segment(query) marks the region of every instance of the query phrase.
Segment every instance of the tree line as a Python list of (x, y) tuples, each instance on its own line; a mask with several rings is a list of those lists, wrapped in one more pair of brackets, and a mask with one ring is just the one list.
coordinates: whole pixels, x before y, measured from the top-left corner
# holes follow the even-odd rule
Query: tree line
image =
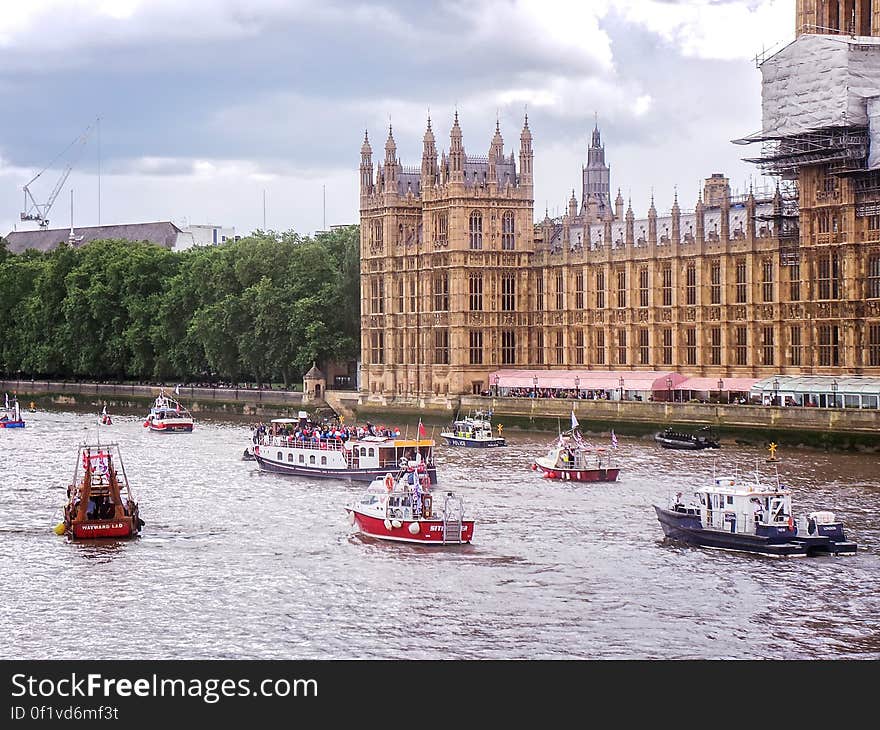
[(353, 225), (308, 238), (289, 232), (258, 231), (237, 241), (174, 252), (151, 243), (101, 239), (76, 248), (63, 244), (46, 253), (31, 250), (12, 256), (0, 237), (0, 371), (10, 376), (116, 380), (182, 380), (191, 381), (216, 380), (297, 383), (314, 362), (355, 360), (360, 350), (359, 226)]

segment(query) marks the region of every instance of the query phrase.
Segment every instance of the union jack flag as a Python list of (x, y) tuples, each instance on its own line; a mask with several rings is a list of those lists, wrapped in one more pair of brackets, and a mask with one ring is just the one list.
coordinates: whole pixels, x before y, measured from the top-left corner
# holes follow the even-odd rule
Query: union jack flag
[(611, 433), (611, 442), (612, 448), (617, 448), (618, 446), (618, 440), (612, 428)]

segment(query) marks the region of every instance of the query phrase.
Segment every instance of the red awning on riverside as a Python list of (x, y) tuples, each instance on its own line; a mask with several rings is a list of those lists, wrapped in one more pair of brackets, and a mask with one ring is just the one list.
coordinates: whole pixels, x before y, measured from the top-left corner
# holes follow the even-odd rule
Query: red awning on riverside
[[(722, 391), (726, 392), (749, 392), (754, 385), (761, 379), (753, 378), (734, 377), (728, 378), (692, 377), (683, 380), (673, 387), (675, 391), (712, 392)], [(719, 388), (719, 380), (721, 381), (723, 387)]]
[[(628, 391), (662, 391), (675, 386), (686, 378), (682, 375), (674, 372), (640, 371), (554, 370), (499, 370), (490, 375), (489, 382), (491, 386), (497, 385), (501, 389), (516, 388), (534, 388), (536, 377), (538, 389), (573, 389), (577, 387), (581, 390), (619, 390), (623, 378), (623, 390)], [(667, 384), (667, 378), (672, 379)]]

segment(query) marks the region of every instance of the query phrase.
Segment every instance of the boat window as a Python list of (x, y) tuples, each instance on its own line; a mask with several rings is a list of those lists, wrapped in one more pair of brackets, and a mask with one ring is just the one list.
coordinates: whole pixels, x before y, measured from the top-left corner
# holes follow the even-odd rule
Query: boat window
[(727, 503), (728, 505), (732, 505), (734, 503), (734, 499), (732, 495), (728, 495), (727, 498)]
[(374, 450), (371, 446), (371, 448), (369, 448), (368, 455), (371, 457), (375, 456), (374, 455)]
[(283, 455), (281, 451), (280, 451), (278, 452), (277, 453), (277, 458), (279, 461), (283, 461)]
[(322, 456), (321, 459), (321, 465), (326, 465), (327, 463), (327, 458), (326, 456)]
[(299, 456), (299, 462), (300, 464), (304, 464), (305, 463), (304, 456), (305, 455), (301, 454)]
[(314, 455), (311, 455), (309, 461), (309, 463), (313, 465), (316, 463), (316, 459)]
[(294, 461), (292, 452), (291, 454), (290, 452), (288, 455), (288, 462), (292, 462)]

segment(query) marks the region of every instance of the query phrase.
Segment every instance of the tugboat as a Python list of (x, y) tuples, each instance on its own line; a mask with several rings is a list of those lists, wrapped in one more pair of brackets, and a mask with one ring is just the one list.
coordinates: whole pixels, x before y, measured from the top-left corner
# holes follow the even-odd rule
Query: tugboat
[(10, 405), (8, 394), (5, 394), (5, 400), (4, 407), (0, 412), (0, 428), (25, 428), (25, 422), (21, 416), (21, 410), (17, 399), (14, 395), (12, 404)]
[(700, 450), (709, 448), (720, 449), (720, 441), (710, 427), (706, 426), (693, 433), (680, 432), (669, 428), (655, 435), (655, 439), (663, 448), (687, 450)]
[(453, 421), (450, 430), (441, 432), (440, 436), (445, 439), (449, 446), (475, 447), (480, 448), (506, 446), (506, 440), (500, 436), (502, 428), (500, 424), (498, 426), (499, 436), (494, 436), (491, 422), (492, 410), (485, 414), (481, 411), (477, 411), (473, 417), (469, 416), (465, 418)]
[(173, 433), (192, 432), (194, 427), (194, 421), (189, 411), (176, 400), (166, 395), (164, 389), (156, 399), (143, 425), (151, 431), (162, 433)]
[(145, 523), (140, 519), (138, 503), (133, 499), (117, 443), (105, 444), (83, 444), (79, 447), (73, 481), (68, 488), (67, 501), (64, 511), (64, 521), (55, 528), (56, 534), (67, 534), (71, 539), (124, 538), (136, 537)]
[(680, 491), (669, 509), (654, 505), (657, 516), (666, 537), (693, 545), (778, 556), (811, 556), (819, 554), (854, 554), (857, 549), (856, 544), (846, 540), (842, 524), (830, 511), (811, 512), (805, 520), (804, 531), (800, 530), (791, 510), (791, 492), (779, 483), (778, 474), (774, 485), (761, 482), (756, 471), (754, 481), (742, 480), (735, 476), (715, 476), (712, 483), (694, 492), (695, 499), (688, 505), (683, 504)]
[(435, 511), (433, 495), (429, 491), (430, 484), (426, 474), (410, 468), (396, 477), (389, 472), (383, 477), (378, 477), (372, 481), (360, 501), (346, 508), (351, 523), (363, 535), (383, 540), (430, 545), (452, 545), (467, 544), (472, 541), (474, 529), (474, 519), (465, 519), (462, 499), (449, 492), (444, 495), (442, 510)]
[[(532, 470), (540, 470), (545, 478), (557, 480), (581, 482), (613, 482), (618, 480), (620, 470), (614, 462), (610, 453), (605, 448), (595, 448), (584, 440), (577, 427), (561, 433), (551, 447), (547, 455), (536, 459), (531, 465)], [(616, 444), (616, 439), (612, 434), (612, 444)]]
[(424, 426), (419, 422), (417, 436), (413, 438), (401, 437), (398, 429), (377, 429), (369, 423), (367, 429), (356, 430), (313, 424), (305, 411), (301, 411), (298, 419), (288, 418), (273, 419), (267, 432), (259, 435), (252, 451), (261, 469), (289, 474), (322, 478), (337, 478), (370, 481), (411, 465), (424, 468), (432, 484), (437, 483), (436, 466), (434, 460), (434, 440), (426, 437)]

